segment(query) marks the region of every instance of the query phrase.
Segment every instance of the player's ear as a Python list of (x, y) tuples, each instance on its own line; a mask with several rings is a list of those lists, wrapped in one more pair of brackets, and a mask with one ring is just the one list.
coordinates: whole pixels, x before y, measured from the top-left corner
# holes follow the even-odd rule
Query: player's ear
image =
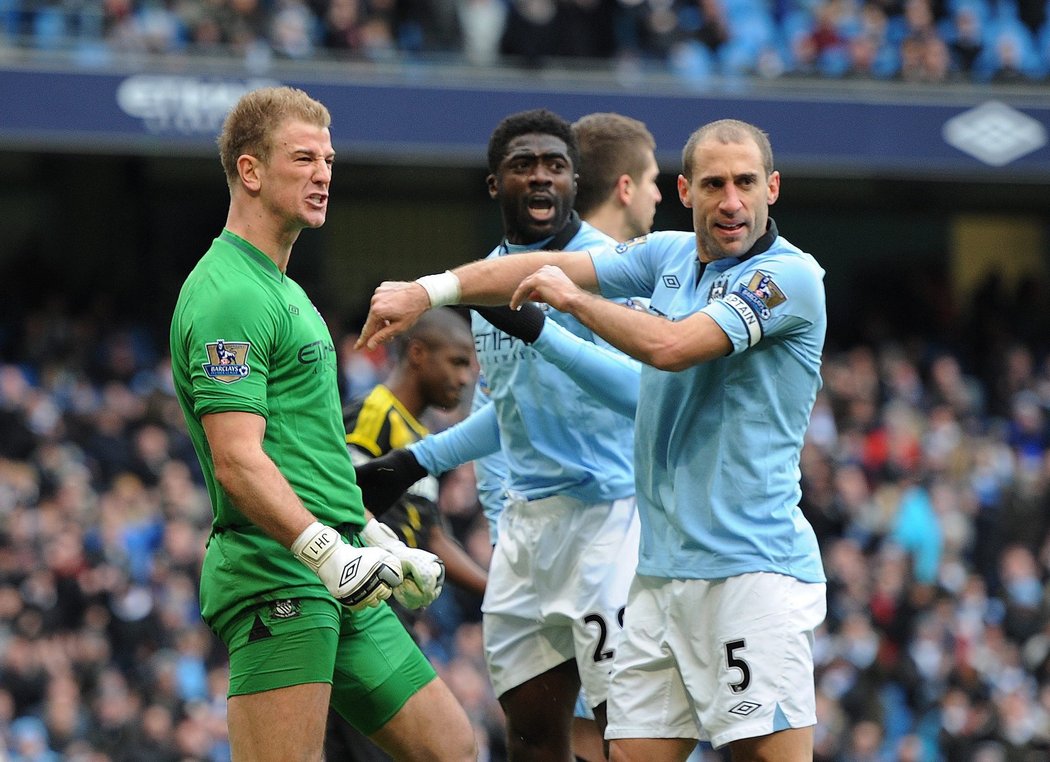
[(260, 163), (257, 158), (248, 154), (243, 154), (237, 158), (237, 168), (239, 177), (245, 188), (251, 191), (258, 191), (261, 184), (261, 179), (259, 173)]
[(768, 179), (767, 192), (767, 204), (772, 205), (778, 199), (780, 190), (780, 175), (778, 171), (774, 170), (770, 175)]
[(419, 367), (429, 363), (429, 355), (430, 347), (423, 341), (417, 338), (413, 338), (405, 344), (404, 355), (410, 364)]
[(487, 189), (491, 199), (496, 199), (498, 196), (498, 180), (495, 174), (489, 174), (486, 178)]
[(683, 175), (679, 173), (677, 180), (677, 187), (680, 201), (685, 208), (692, 208), (691, 200), (689, 192), (690, 184), (688, 179)]
[(618, 177), (615, 188), (618, 200), (625, 206), (629, 205), (635, 186), (633, 180), (629, 174), (625, 173)]

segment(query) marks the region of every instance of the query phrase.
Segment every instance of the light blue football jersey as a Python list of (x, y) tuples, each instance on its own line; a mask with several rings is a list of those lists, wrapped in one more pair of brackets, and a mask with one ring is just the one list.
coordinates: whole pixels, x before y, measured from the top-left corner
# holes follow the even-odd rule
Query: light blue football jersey
[[(409, 448), (423, 467), (433, 474), (440, 474), (468, 461), (474, 461), (478, 496), (490, 528), (490, 538), (494, 544), (497, 537), (497, 521), (507, 496), (508, 470), (501, 449), (497, 417), (484, 374), (480, 374), (472, 402), (470, 415), (463, 421), (439, 433), (411, 444)], [(571, 333), (552, 320), (546, 320), (539, 336), (532, 345), (542, 356), (560, 368), (587, 393), (607, 407), (633, 420), (638, 399), (640, 363), (616, 350), (594, 344)]]
[[(477, 314), (471, 315), (476, 352), (498, 419), (507, 490), (533, 500), (562, 494), (591, 504), (634, 495), (633, 450), (633, 421), (588, 394), (566, 372), (542, 356), (538, 350), (497, 329)], [(566, 250), (612, 249), (616, 242), (584, 221), (576, 235), (565, 245)], [(622, 355), (569, 314), (547, 308), (547, 317), (578, 337)], [(503, 244), (490, 253), (489, 258), (512, 255)]]
[(617, 246), (615, 254), (591, 252), (603, 296), (610, 298), (651, 293), (650, 312), (677, 321), (701, 310), (715, 320), (731, 340), (733, 350), (728, 356), (673, 373), (643, 365), (636, 423), (637, 500), (643, 529), (638, 573), (669, 578), (717, 579), (749, 572), (777, 572), (808, 582), (825, 581), (816, 535), (800, 510), (800, 453), (812, 406), (821, 384), (820, 363), (826, 329), (824, 272), (814, 258), (778, 236), (773, 223), (751, 257), (727, 259), (700, 266), (694, 232), (658, 232)]

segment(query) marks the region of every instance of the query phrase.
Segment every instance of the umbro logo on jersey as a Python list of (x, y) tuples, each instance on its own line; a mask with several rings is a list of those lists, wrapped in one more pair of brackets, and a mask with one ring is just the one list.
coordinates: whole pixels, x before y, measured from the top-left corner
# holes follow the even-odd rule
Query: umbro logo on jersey
[(360, 562), (360, 558), (355, 558), (344, 567), (340, 579), (339, 585), (342, 586), (348, 583), (357, 573)]
[(662, 277), (662, 282), (667, 288), (676, 289), (680, 288), (681, 284), (677, 277), (673, 275), (666, 275)]
[(742, 701), (730, 709), (729, 712), (740, 716), (748, 716), (753, 713), (761, 707), (761, 704), (750, 701)]

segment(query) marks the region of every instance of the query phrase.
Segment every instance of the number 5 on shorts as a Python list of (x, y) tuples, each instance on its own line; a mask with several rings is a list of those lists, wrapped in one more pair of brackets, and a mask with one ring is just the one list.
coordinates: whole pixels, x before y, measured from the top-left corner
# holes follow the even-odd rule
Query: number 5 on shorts
[(729, 684), (730, 689), (736, 694), (741, 693), (747, 689), (751, 681), (751, 671), (747, 662), (743, 659), (736, 655), (736, 651), (746, 649), (745, 640), (741, 639), (725, 642), (726, 659), (728, 668), (738, 670), (740, 674), (740, 678), (739, 682)]

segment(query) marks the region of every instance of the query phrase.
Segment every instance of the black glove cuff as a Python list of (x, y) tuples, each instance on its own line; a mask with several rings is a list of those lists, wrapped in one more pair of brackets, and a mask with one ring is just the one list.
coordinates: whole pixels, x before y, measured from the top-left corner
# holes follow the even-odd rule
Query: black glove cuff
[(409, 450), (400, 448), (379, 457), (355, 466), (357, 484), (361, 490), (365, 507), (376, 516), (381, 515), (400, 499), (408, 488), (428, 474)]
[(486, 307), (478, 306), (472, 307), (478, 314), (498, 329), (529, 344), (534, 343), (538, 338), (543, 328), (545, 317), (544, 312), (534, 304), (524, 302), (518, 310), (512, 310), (509, 306), (495, 307)]

